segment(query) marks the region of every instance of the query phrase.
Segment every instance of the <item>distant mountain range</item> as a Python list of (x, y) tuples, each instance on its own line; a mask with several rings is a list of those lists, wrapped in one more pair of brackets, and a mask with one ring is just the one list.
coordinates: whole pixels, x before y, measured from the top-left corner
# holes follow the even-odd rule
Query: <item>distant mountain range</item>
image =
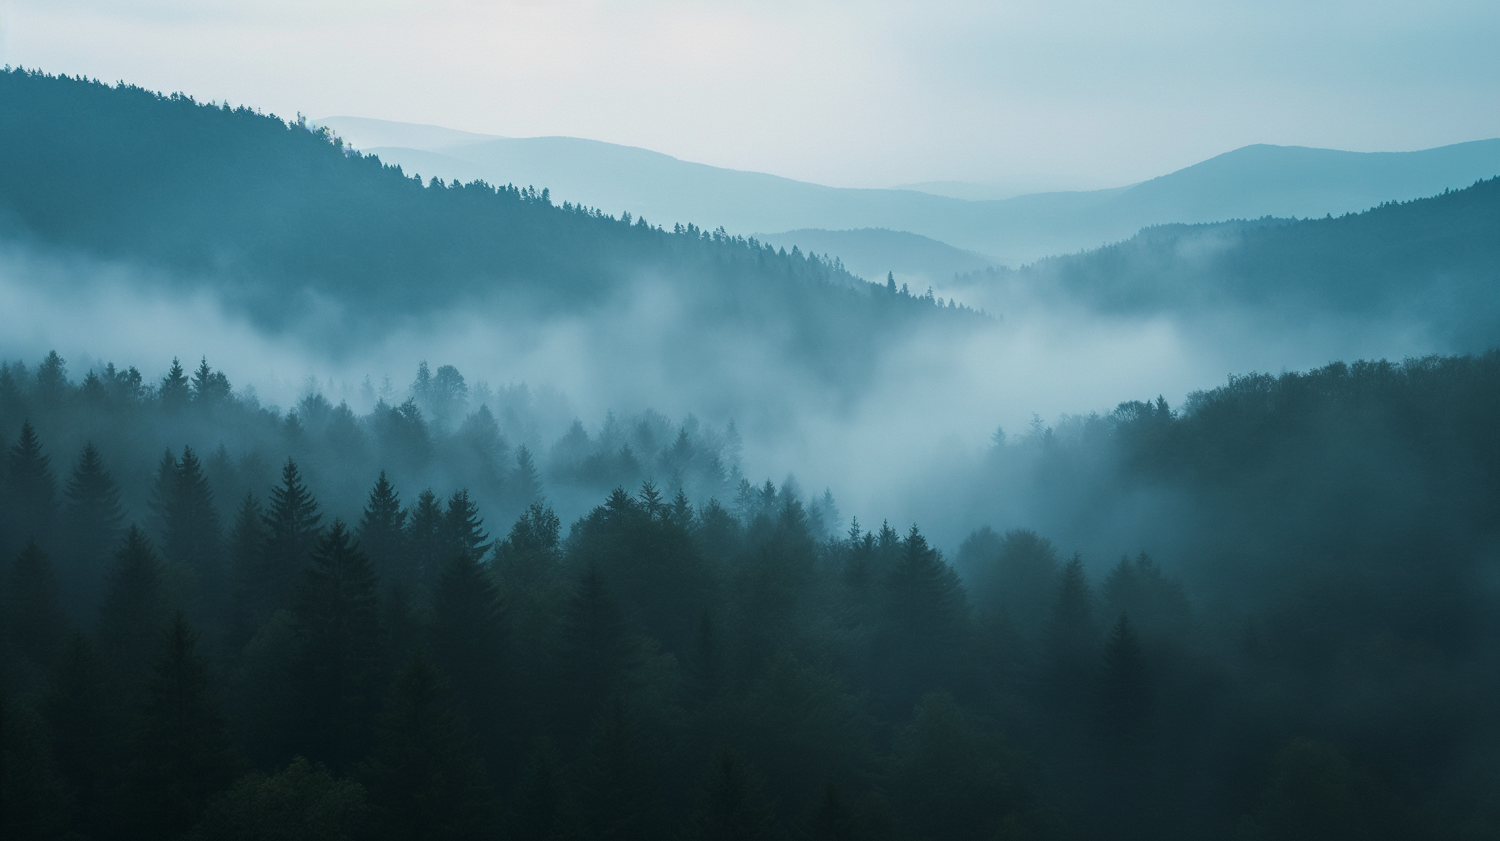
[[(549, 187), (555, 196), (616, 212), (627, 210), (657, 222), (692, 222), (709, 229), (722, 226), (732, 233), (796, 231), (803, 249), (824, 250), (812, 244), (834, 241), (813, 231), (876, 229), (912, 233), (1012, 266), (1121, 240), (1150, 225), (1278, 217), (1315, 217), (1364, 210), (1384, 202), (1421, 198), (1500, 174), (1500, 139), (1482, 140), (1414, 152), (1366, 153), (1265, 145), (1248, 146), (1139, 184), (1104, 190), (1029, 194), (1005, 199), (973, 201), (911, 189), (843, 189), (689, 162), (642, 149), (567, 137), (507, 138), (367, 119), (332, 117), (320, 121), (360, 148), (426, 177)], [(849, 250), (833, 253), (873, 280), (917, 258), (898, 243), (866, 235), (844, 241)], [(773, 234), (771, 241), (791, 241), (787, 234)]]

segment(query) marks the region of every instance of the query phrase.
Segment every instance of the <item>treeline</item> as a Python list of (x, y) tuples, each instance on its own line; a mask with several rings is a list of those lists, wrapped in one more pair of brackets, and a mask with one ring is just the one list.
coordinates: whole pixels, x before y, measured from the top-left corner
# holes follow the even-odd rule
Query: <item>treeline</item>
[[(90, 378), (48, 408), (48, 361), (20, 388), (0, 377), (7, 426), (17, 429), (4, 461), (3, 813), (6, 837), (691, 838), (1487, 838), (1498, 829), (1494, 645), (1492, 571), (1495, 444), (1484, 437), (1500, 355), (1348, 367), (1276, 378), (1248, 377), (1196, 397), (1185, 412), (1146, 402), (998, 447), (993, 459), (1035, 459), (1058, 489), (1074, 482), (1108, 519), (1105, 490), (1127, 499), (1131, 484), (1185, 484), (1205, 505), (1168, 525), (1189, 535), (1170, 554), (1214, 531), (1244, 554), (1173, 564), (1185, 581), (1139, 551), (1112, 564), (1069, 555), (1032, 530), (974, 531), (950, 565), (915, 526), (844, 529), (829, 496), (811, 503), (792, 485), (728, 488), (723, 501), (649, 483), (616, 491), (569, 525), (541, 498), (497, 524), (460, 484), (420, 491), (373, 468), (355, 504), (334, 504), (283, 449), (272, 477), (235, 499), (227, 517), (198, 449), (223, 413), (190, 428), (143, 478), (117, 480), (114, 444), (59, 448), (52, 424), (104, 432), (120, 418), (89, 404)], [(1438, 542), (1380, 547), (1414, 518), (1349, 494), (1348, 485), (1377, 486), (1349, 465), (1410, 446), (1424, 453), (1391, 483), (1448, 476), (1450, 487), (1430, 503), (1454, 512)], [(1346, 492), (1267, 478), (1300, 467), (1315, 475), (1336, 465)], [(202, 365), (181, 413), (229, 388)], [(1325, 538), (1366, 532), (1368, 540), (1331, 553)], [(1313, 458), (1331, 435), (1352, 442), (1341, 453)], [(329, 442), (303, 437), (298, 453), (319, 454)], [(148, 397), (179, 393), (172, 373)], [(1278, 511), (1252, 490), (1287, 497)], [(1232, 586), (1208, 586), (1217, 563)], [(1292, 517), (1310, 499), (1330, 506)], [(127, 514), (126, 497), (150, 503)]]
[(1500, 177), (1428, 198), (1382, 205), (1364, 212), (1320, 219), (1266, 219), (1195, 225), (1172, 224), (1151, 227), (1122, 242), (1078, 254), (1048, 258), (1018, 269), (994, 268), (958, 278), (958, 283), (999, 286), (1018, 310), (1035, 302), (1082, 305), (1096, 312), (1116, 314), (1274, 311), (1279, 325), (1333, 318), (1397, 321), (1403, 330), (1426, 329), (1452, 349), (1479, 353), (1492, 345), (1500, 299), (1493, 282), (1500, 270)]
[[(728, 326), (783, 337), (777, 349), (833, 381), (857, 379), (881, 345), (934, 318), (960, 328), (988, 321), (965, 308), (935, 306), (931, 299), (891, 294), (850, 274), (834, 259), (792, 252), (681, 220), (666, 228), (623, 213), (619, 217), (554, 199), (546, 189), (423, 181), (343, 146), (336, 137), (261, 113), (115, 85), (15, 69), (0, 74), (0, 238), (47, 254), (80, 255), (134, 271), (132, 283), (178, 292), (204, 291), (262, 327), (297, 330), (315, 345), (347, 349), (433, 313), (482, 304), (497, 322), (584, 311), (627, 299), (641, 283), (660, 284), (682, 310), (694, 336)], [(335, 301), (341, 318), (305, 324), (306, 313), (324, 311)]]

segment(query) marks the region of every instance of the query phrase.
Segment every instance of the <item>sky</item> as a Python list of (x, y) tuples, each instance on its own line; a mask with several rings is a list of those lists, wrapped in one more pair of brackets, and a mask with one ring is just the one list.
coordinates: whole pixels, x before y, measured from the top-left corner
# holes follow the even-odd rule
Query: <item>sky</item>
[(429, 124), (504, 136), (572, 135), (652, 149), (689, 160), (839, 186), (872, 187), (941, 180), (1072, 188), (1116, 186), (1159, 175), (1243, 145), (1269, 143), (1373, 151), (1412, 150), (1500, 135), (1500, 2), (1404, 2), (1101, 0), (910, 2), (807, 0), (605, 2), (598, 0), (0, 0), (0, 62), (249, 105), (287, 117), (351, 115)]

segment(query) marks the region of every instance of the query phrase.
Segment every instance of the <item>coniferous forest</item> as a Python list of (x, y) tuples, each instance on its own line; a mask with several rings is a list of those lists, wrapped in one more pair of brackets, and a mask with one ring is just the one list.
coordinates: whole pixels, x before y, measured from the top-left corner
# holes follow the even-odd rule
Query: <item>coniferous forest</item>
[[(449, 364), (418, 363), (408, 385), (366, 379), (357, 396), (311, 378), (284, 409), (189, 345), (175, 358), (82, 358), (68, 350), (0, 360), (0, 838), (11, 839), (330, 839), (996, 841), (1051, 839), (1497, 839), (1500, 826), (1500, 362), (1492, 327), (1496, 182), (1340, 219), (1225, 223), (1235, 247), (1182, 262), (1184, 230), (1164, 227), (1103, 250), (988, 276), (1116, 316), (1305, 296), (1298, 318), (1392, 316), (1420, 265), (1449, 278), (1422, 318), (1452, 326), (1468, 352), (1233, 376), (1172, 406), (1161, 396), (995, 434), (985, 449), (889, 479), (925, 520), (856, 518), (837, 501), (862, 489), (767, 476), (766, 455), (792, 434), (848, 436), (864, 460), (885, 468), (929, 428), (858, 427), (947, 374), (914, 344), (946, 350), (1011, 324), (953, 301), (850, 275), (837, 258), (782, 251), (737, 234), (607, 215), (529, 187), (424, 183), (298, 121), (116, 85), (7, 68), (0, 90), (0, 302), (98, 293), (56, 278), (108, 273), (133, 298), (212, 299), (281, 346), (336, 364), (400, 339), (420, 348), (462, 311), (498, 335), (570, 317), (567, 340), (609, 324), (667, 340), (612, 371), (642, 398), (620, 411), (574, 411), (544, 384), (491, 386)], [(640, 408), (656, 399), (705, 404), (700, 415)], [(660, 320), (631, 304), (642, 276)], [(170, 313), (135, 330), (171, 333)]]

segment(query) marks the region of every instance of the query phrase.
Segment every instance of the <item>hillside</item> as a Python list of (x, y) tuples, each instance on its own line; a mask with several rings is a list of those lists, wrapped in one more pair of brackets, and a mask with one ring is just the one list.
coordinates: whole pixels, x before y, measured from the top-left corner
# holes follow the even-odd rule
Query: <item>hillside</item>
[[(690, 222), (709, 228), (721, 225), (733, 233), (880, 228), (914, 233), (985, 255), (1012, 266), (1129, 237), (1144, 227), (1167, 223), (1198, 223), (1265, 216), (1304, 217), (1361, 211), (1387, 201), (1415, 199), (1500, 174), (1500, 138), (1411, 152), (1369, 153), (1264, 145), (1244, 147), (1140, 184), (1106, 190), (1030, 194), (1001, 200), (971, 201), (909, 189), (843, 189), (689, 162), (647, 150), (567, 137), (501, 138), (374, 120), (333, 117), (321, 121), (362, 149), (425, 176), (535, 185), (560, 197), (617, 212), (626, 210), (668, 223)], [(876, 252), (835, 252), (852, 266), (878, 261)]]
[[(455, 309), (523, 323), (628, 308), (645, 286), (672, 299), (682, 318), (656, 328), (670, 336), (673, 324), (769, 334), (767, 352), (833, 379), (857, 376), (880, 343), (927, 317), (965, 317), (936, 311), (931, 302), (864, 284), (834, 263), (692, 226), (664, 228), (626, 214), (617, 218), (570, 202), (554, 204), (546, 190), (418, 181), (375, 157), (363, 156), (313, 130), (244, 108), (232, 110), (138, 89), (10, 70), (0, 79), (0, 236), (13, 245), (133, 267), (142, 283), (216, 296), (263, 327), (298, 332), (345, 349), (426, 315)], [(308, 325), (308, 314), (327, 311), (339, 317)]]
[(1500, 179), (1489, 179), (1467, 188), (1409, 202), (1387, 204), (1359, 214), (1299, 220), (1269, 218), (1204, 225), (1168, 225), (1149, 228), (1129, 240), (1094, 251), (1044, 260), (1019, 270), (993, 269), (971, 275), (960, 284), (997, 307), (1002, 299), (1018, 308), (1032, 303), (1075, 304), (1100, 312), (1121, 314), (1198, 313), (1231, 309), (1272, 313), (1282, 323), (1312, 322), (1329, 317), (1401, 321), (1405, 330), (1428, 330), (1443, 348), (1479, 350), (1494, 346), (1500, 297)]

